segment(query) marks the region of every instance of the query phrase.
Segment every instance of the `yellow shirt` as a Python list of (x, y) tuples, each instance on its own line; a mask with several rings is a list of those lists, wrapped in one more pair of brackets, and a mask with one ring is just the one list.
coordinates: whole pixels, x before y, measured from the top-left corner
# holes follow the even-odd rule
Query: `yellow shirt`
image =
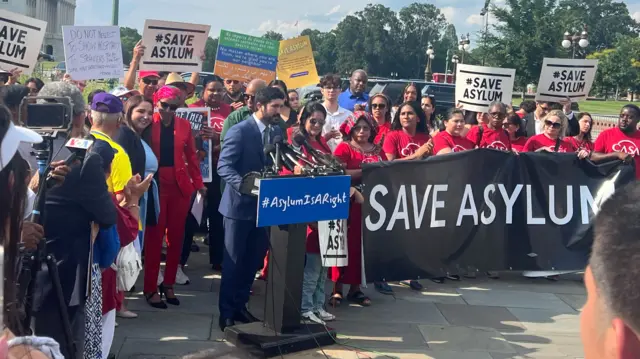
[(130, 160), (125, 150), (108, 136), (100, 131), (92, 130), (90, 133), (97, 139), (103, 140), (109, 144), (116, 151), (111, 166), (111, 173), (107, 180), (108, 192), (116, 194), (121, 193), (132, 176), (132, 170)]

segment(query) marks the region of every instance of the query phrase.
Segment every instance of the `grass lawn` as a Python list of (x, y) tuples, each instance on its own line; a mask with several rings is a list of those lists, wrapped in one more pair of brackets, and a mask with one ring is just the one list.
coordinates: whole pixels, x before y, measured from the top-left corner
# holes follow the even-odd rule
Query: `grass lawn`
[[(594, 114), (611, 115), (615, 115), (619, 114), (621, 108), (625, 105), (631, 103), (627, 101), (580, 101), (579, 106), (580, 110)], [(640, 105), (638, 102), (632, 102), (637, 105)]]

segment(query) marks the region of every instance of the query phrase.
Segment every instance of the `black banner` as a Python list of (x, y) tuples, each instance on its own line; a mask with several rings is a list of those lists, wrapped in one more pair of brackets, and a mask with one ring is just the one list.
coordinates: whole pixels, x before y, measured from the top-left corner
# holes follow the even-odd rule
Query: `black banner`
[(634, 167), (617, 161), (598, 165), (586, 160), (579, 160), (575, 154), (545, 153), (523, 153), (519, 155), (486, 149), (475, 150), (432, 157), (423, 161), (399, 161), (368, 164), (363, 167), (363, 178), (365, 201), (363, 208), (363, 239), (366, 275), (369, 282), (382, 279), (397, 280), (464, 273), (468, 270), (582, 270), (586, 265), (592, 242), (591, 222), (601, 204), (614, 190), (635, 179)]

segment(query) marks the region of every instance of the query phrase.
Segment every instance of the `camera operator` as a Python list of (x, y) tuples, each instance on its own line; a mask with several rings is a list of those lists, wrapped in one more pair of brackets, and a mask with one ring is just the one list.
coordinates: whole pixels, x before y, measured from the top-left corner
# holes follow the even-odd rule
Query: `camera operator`
[[(60, 358), (61, 354), (56, 348), (57, 344), (50, 338), (15, 338), (13, 332), (23, 332), (17, 296), (18, 290), (17, 284), (18, 274), (16, 270), (19, 254), (18, 245), (23, 218), (23, 208), (26, 202), (27, 194), (27, 179), (29, 175), (29, 165), (18, 153), (18, 148), (21, 143), (37, 143), (42, 141), (41, 137), (33, 131), (15, 126), (11, 121), (11, 114), (6, 107), (0, 105), (0, 198), (4, 199), (0, 203), (0, 243), (4, 249), (2, 269), (4, 282), (0, 296), (4, 300), (2, 307), (3, 324), (7, 328), (0, 340), (0, 358), (21, 358), (27, 356), (34, 359), (51, 358)], [(40, 232), (33, 235), (42, 237)]]
[[(77, 349), (76, 358), (82, 357), (84, 334), (84, 310), (90, 247), (91, 222), (95, 222), (105, 229), (116, 224), (117, 214), (106, 184), (100, 156), (89, 151), (83, 163), (74, 163), (62, 186), (51, 188), (47, 195), (45, 209), (43, 214), (47, 253), (54, 255), (58, 263), (58, 272), (63, 294), (63, 305), (66, 307)], [(47, 267), (44, 262), (36, 277), (33, 305), (32, 326), (36, 335), (50, 336), (60, 343), (65, 343), (66, 336), (59, 312), (59, 300), (54, 289)], [(71, 137), (80, 134), (77, 126), (83, 126), (85, 102), (78, 89), (73, 85), (61, 82), (46, 84), (41, 91), (41, 96), (69, 97), (73, 113)], [(59, 156), (65, 158), (70, 152), (63, 146)], [(62, 350), (65, 357), (69, 357), (67, 346), (62, 345)], [(54, 143), (53, 153), (59, 152)]]

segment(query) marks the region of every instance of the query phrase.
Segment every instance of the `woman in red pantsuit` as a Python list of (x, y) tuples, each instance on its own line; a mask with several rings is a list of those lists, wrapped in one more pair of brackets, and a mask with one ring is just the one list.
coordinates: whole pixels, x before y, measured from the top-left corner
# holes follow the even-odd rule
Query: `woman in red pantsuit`
[[(362, 170), (360, 166), (364, 163), (371, 163), (384, 161), (386, 157), (381, 147), (374, 144), (376, 134), (373, 116), (363, 111), (357, 111), (350, 115), (340, 127), (342, 133), (345, 140), (337, 146), (334, 152), (334, 156), (341, 160), (345, 165), (347, 174), (352, 177), (352, 185), (357, 185), (361, 183)], [(347, 267), (332, 267), (329, 272), (329, 278), (336, 283), (336, 288), (330, 300), (331, 305), (338, 305), (343, 298), (342, 289), (344, 284), (350, 284), (347, 300), (364, 306), (371, 306), (371, 300), (361, 291), (360, 286), (362, 282), (362, 225), (361, 220), (362, 206), (352, 198), (350, 206), (347, 235), (348, 261)]]
[[(148, 226), (145, 235), (144, 294), (147, 301), (152, 307), (165, 309), (166, 305), (162, 300), (162, 295), (166, 297), (166, 302), (173, 305), (179, 305), (179, 301), (176, 297), (173, 288), (180, 259), (186, 220), (192, 194), (196, 189), (204, 196), (207, 191), (203, 183), (190, 123), (186, 120), (175, 116), (175, 112), (183, 101), (181, 92), (177, 87), (164, 86), (154, 94), (154, 105), (157, 110), (153, 117), (151, 128), (151, 146), (159, 162), (157, 177), (160, 201), (160, 211), (157, 225)], [(162, 242), (166, 231), (167, 256), (163, 283), (156, 287), (160, 266)]]

